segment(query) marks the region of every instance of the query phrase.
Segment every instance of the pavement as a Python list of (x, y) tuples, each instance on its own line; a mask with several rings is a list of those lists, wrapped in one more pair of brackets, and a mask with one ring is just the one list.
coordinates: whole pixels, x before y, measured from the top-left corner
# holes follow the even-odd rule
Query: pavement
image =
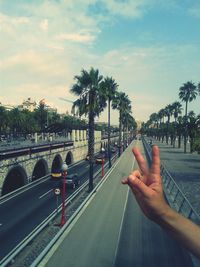
[(173, 146), (158, 141), (152, 138), (153, 143), (159, 147), (160, 151), (161, 161), (166, 168), (177, 183), (183, 192), (195, 209), (200, 216), (200, 200), (199, 202), (200, 196), (200, 154), (194, 153), (184, 153), (183, 146), (180, 148), (173, 148)]
[[(75, 267), (148, 267), (165, 267), (169, 266), (178, 267), (191, 267), (193, 264), (189, 255), (185, 249), (178, 243), (169, 236), (157, 225), (145, 218), (132, 195), (127, 186), (121, 185), (121, 179), (129, 174), (131, 170), (137, 167), (133, 159), (131, 151), (132, 144), (122, 155), (108, 177), (96, 193), (91, 201), (87, 203), (84, 211), (71, 228), (67, 230), (57, 243), (53, 247), (38, 266), (43, 267), (43, 266), (52, 267), (57, 266), (62, 267), (66, 266)], [(141, 141), (134, 141), (138, 148), (144, 153), (143, 147)]]

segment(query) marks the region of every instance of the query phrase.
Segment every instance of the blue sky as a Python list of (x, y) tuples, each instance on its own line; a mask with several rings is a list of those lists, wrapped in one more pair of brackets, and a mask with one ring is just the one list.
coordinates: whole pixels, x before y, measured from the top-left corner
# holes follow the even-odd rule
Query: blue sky
[[(20, 104), (22, 100), (31, 97), (37, 101), (45, 97), (47, 104), (58, 108), (59, 113), (70, 109), (71, 105), (58, 99), (62, 97), (73, 100), (76, 98), (68, 92), (73, 83), (73, 77), (81, 72), (81, 68), (88, 69), (92, 66), (99, 69), (101, 74), (105, 76), (112, 76), (119, 85), (119, 90), (127, 93), (132, 101), (134, 118), (146, 121), (150, 114), (177, 100), (179, 88), (183, 83), (192, 80), (196, 85), (200, 80), (200, 1), (194, 0), (104, 0), (99, 1), (87, 0), (0, 0), (0, 101), (4, 104)], [(200, 113), (200, 96), (190, 105), (188, 110), (193, 109), (196, 113)], [(117, 113), (113, 112), (113, 123), (117, 123)], [(106, 116), (104, 112), (99, 120), (106, 121)]]

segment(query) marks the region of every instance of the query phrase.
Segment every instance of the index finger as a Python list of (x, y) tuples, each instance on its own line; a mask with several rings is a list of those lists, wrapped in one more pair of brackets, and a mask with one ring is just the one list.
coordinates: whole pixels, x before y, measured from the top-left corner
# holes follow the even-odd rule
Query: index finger
[(153, 174), (157, 174), (160, 175), (160, 160), (159, 149), (158, 147), (154, 145), (152, 148), (152, 160), (151, 171)]
[(148, 173), (148, 167), (146, 162), (139, 150), (135, 147), (134, 148), (133, 146), (132, 151), (137, 161), (139, 167), (142, 173), (145, 175)]

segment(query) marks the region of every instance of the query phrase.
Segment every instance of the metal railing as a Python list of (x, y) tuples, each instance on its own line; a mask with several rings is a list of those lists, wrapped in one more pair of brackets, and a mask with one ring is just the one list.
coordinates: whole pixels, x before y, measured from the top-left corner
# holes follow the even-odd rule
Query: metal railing
[[(193, 221), (198, 224), (200, 224), (200, 217), (198, 213), (197, 213), (195, 209), (184, 194), (183, 192), (175, 181), (174, 179), (163, 164), (161, 164), (160, 168), (163, 185), (164, 192), (170, 206), (172, 206), (175, 210)], [(149, 163), (151, 162), (151, 145), (146, 141), (144, 137), (142, 138), (144, 147), (146, 152)]]

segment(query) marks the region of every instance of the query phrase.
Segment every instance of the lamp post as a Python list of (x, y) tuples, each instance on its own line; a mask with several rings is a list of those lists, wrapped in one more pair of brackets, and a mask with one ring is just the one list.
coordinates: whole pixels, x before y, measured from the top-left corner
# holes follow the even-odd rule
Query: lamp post
[(61, 221), (60, 225), (63, 226), (65, 223), (65, 199), (66, 183), (66, 179), (67, 171), (68, 167), (66, 163), (64, 162), (62, 165), (62, 170), (63, 178), (62, 183), (63, 181), (62, 186), (62, 210)]
[(122, 141), (121, 148), (121, 155), (123, 153), (124, 149), (124, 143)]
[(102, 178), (104, 175), (104, 154), (105, 150), (102, 146), (101, 150), (102, 158)]
[(114, 145), (115, 151), (114, 149), (115, 157), (114, 158), (116, 162), (116, 158), (117, 148), (117, 143), (116, 141)]

